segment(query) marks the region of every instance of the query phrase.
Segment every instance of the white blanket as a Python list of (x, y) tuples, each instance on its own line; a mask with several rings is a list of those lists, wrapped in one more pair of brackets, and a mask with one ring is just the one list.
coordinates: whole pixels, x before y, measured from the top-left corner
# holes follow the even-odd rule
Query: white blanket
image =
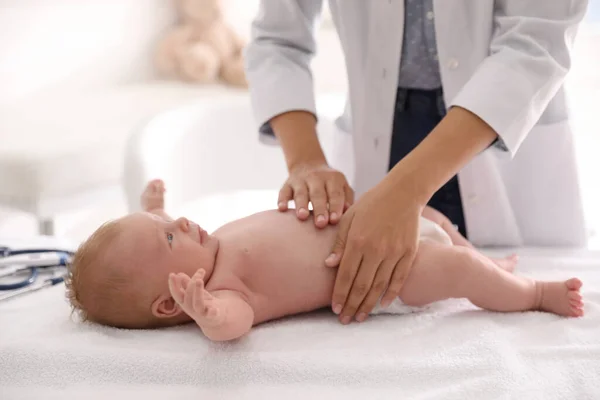
[(235, 343), (217, 344), (208, 342), (194, 325), (154, 331), (126, 331), (79, 323), (70, 319), (63, 287), (56, 287), (0, 305), (0, 399), (94, 399), (98, 398), (181, 399), (255, 398), (260, 399), (388, 399), (489, 399), (493, 398), (552, 399), (600, 399), (600, 255), (589, 253), (565, 255), (531, 251), (522, 257), (518, 272), (539, 278), (560, 279), (577, 276), (584, 280), (585, 318), (568, 319), (541, 313), (501, 314), (481, 311), (463, 301), (443, 302), (422, 313), (399, 316), (375, 316), (363, 323), (344, 327), (327, 311), (268, 323), (254, 329), (249, 336)]

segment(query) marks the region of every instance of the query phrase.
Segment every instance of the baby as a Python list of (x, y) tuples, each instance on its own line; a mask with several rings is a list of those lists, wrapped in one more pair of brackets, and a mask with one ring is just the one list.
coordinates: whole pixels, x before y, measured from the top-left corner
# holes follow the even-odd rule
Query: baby
[[(82, 244), (74, 257), (67, 282), (67, 293), (73, 308), (86, 320), (121, 328), (157, 328), (195, 321), (208, 338), (215, 341), (226, 341), (242, 337), (255, 325), (284, 316), (312, 311), (330, 305), (337, 269), (324, 266), (324, 261), (333, 247), (337, 226), (317, 229), (311, 221), (300, 222), (293, 212), (267, 211), (228, 223), (210, 234), (186, 218), (170, 219), (164, 211), (164, 187), (162, 181), (151, 181), (142, 196), (143, 212), (132, 214), (103, 225)], [(413, 310), (444, 299), (465, 298), (480, 308), (502, 312), (538, 310), (574, 317), (583, 316), (583, 304), (579, 290), (583, 283), (577, 278), (559, 282), (543, 282), (513, 275), (517, 257), (493, 260), (479, 253), (456, 231), (445, 217), (428, 208), (421, 220), (421, 238), (415, 262), (398, 299), (388, 309), (399, 306)], [(374, 313), (387, 311), (378, 305)]]

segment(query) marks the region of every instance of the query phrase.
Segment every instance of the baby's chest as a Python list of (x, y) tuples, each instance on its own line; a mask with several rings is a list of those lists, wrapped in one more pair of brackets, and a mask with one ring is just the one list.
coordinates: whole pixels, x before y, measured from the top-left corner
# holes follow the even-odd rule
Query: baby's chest
[(301, 267), (297, 264), (298, 257), (294, 254), (273, 249), (269, 250), (262, 246), (253, 247), (241, 247), (237, 254), (229, 254), (228, 258), (223, 258), (222, 263), (216, 266), (215, 271), (210, 283), (216, 288), (238, 290), (259, 294), (269, 292), (276, 286), (280, 288), (288, 282), (300, 278), (292, 276), (299, 274)]
[(249, 281), (253, 281), (256, 276), (265, 276), (264, 265), (264, 261), (248, 247), (240, 247), (223, 254), (217, 262), (210, 280), (207, 284), (207, 290), (233, 290), (247, 292)]

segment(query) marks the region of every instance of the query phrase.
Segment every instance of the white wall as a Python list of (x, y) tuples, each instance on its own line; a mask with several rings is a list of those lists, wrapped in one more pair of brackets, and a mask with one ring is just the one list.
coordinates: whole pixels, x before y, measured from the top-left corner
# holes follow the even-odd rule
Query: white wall
[[(0, 89), (0, 105), (28, 96), (42, 90), (58, 88), (62, 91), (87, 89), (140, 80), (153, 76), (152, 51), (160, 35), (173, 23), (175, 16), (172, 0), (0, 0)], [(331, 29), (320, 33), (323, 50), (315, 62), (317, 87), (321, 90), (345, 90), (345, 76), (343, 72), (343, 62), (335, 34)], [(227, 17), (231, 24), (242, 36), (249, 37), (251, 20), (258, 9), (259, 0), (223, 0)]]
[[(149, 60), (150, 51), (157, 37), (174, 19), (170, 1), (164, 0), (0, 0), (0, 104), (35, 93), (40, 90), (61, 86), (61, 90), (84, 89), (145, 78), (153, 72)], [(69, 85), (62, 86), (67, 80)]]

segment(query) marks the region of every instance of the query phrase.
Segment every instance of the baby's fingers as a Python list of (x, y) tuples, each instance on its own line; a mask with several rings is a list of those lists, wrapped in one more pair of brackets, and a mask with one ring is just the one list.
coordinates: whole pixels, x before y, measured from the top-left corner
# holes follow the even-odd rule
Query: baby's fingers
[(183, 303), (185, 295), (185, 291), (181, 285), (181, 280), (178, 276), (174, 274), (169, 275), (168, 283), (170, 292), (175, 301), (179, 304)]
[(195, 280), (194, 284), (188, 285), (194, 288), (191, 298), (193, 303), (193, 310), (201, 316), (204, 316), (206, 313), (204, 301), (204, 284), (202, 280)]
[(175, 275), (175, 279), (177, 283), (177, 286), (184, 290), (184, 292), (187, 288), (190, 281), (190, 277), (183, 273), (178, 273), (176, 274)]
[(199, 281), (198, 280), (203, 282), (206, 272), (205, 270), (201, 268), (202, 269), (198, 269), (194, 275), (193, 274), (192, 280), (197, 281)]
[(184, 296), (183, 307), (187, 310), (193, 310), (194, 300), (194, 293), (196, 289), (196, 286), (193, 281), (191, 281), (190, 277), (185, 274), (181, 273), (178, 275), (181, 280), (182, 284), (182, 292), (184, 292)]

